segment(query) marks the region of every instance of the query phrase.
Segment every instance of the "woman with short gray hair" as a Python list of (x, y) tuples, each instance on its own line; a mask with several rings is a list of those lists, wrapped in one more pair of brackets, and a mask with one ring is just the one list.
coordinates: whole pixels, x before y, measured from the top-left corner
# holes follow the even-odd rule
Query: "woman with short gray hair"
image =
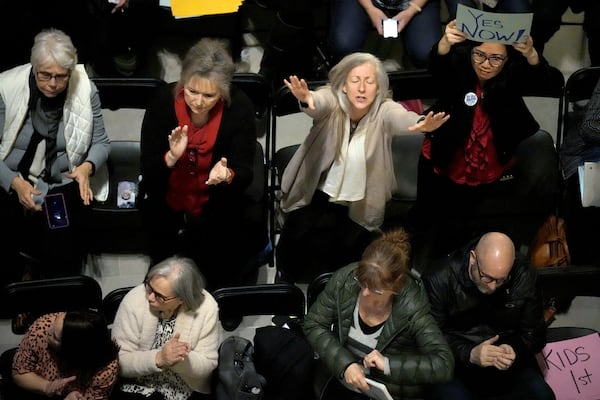
[(170, 257), (150, 268), (143, 283), (133, 288), (123, 299), (116, 314), (112, 329), (112, 336), (120, 346), (119, 359), (121, 382), (116, 391), (115, 398), (126, 400), (141, 399), (152, 394), (154, 399), (185, 400), (209, 398), (212, 372), (217, 366), (219, 338), (218, 321), (218, 306), (215, 300), (205, 288), (204, 279), (193, 260), (188, 258)]

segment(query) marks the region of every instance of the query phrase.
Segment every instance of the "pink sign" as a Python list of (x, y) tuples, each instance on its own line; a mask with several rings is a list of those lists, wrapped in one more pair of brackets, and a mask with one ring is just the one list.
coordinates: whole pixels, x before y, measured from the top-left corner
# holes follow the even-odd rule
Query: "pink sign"
[(547, 344), (541, 352), (536, 355), (537, 361), (544, 375), (546, 381), (554, 391), (557, 400), (600, 400), (600, 335), (595, 333), (578, 338), (555, 342)]

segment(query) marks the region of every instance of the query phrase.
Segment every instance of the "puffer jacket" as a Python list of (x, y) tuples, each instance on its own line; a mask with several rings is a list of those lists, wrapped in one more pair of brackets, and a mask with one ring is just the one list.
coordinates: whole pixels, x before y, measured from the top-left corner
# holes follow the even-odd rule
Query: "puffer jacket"
[[(430, 308), (425, 290), (419, 278), (410, 274), (399, 294), (395, 296), (391, 315), (385, 323), (376, 348), (389, 359), (390, 375), (387, 376), (371, 367), (371, 376), (385, 384), (392, 396), (396, 399), (418, 398), (424, 394), (422, 384), (444, 382), (450, 380), (453, 374), (454, 360), (450, 349), (442, 333), (430, 313)], [(341, 377), (347, 366), (354, 362), (361, 362), (345, 346), (353, 319), (353, 313), (361, 289), (353, 279), (357, 263), (339, 269), (335, 272), (322, 292), (311, 307), (304, 321), (304, 333), (331, 375)]]
[(476, 247), (477, 239), (430, 266), (423, 274), (423, 280), (430, 298), (431, 312), (446, 336), (454, 354), (457, 363), (468, 367), (471, 349), (481, 342), (498, 334), (500, 337), (496, 345), (505, 343), (511, 345), (516, 353), (515, 366), (523, 362), (531, 363), (533, 355), (540, 351), (546, 343), (545, 328), (543, 317), (543, 305), (537, 282), (537, 271), (528, 264), (516, 260), (511, 271), (508, 281), (493, 293), (488, 295), (482, 294), (471, 280), (468, 271), (470, 250)]

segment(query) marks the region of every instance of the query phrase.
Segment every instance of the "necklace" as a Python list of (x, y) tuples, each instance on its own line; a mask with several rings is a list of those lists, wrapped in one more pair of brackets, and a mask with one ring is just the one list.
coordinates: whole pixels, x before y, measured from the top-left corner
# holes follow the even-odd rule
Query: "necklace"
[(358, 125), (358, 122), (357, 122), (350, 120), (350, 136), (352, 136), (356, 129)]

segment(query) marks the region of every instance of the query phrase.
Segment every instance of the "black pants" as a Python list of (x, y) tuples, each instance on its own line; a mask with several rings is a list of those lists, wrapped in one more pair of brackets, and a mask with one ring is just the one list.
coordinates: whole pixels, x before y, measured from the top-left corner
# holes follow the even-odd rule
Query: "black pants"
[(266, 246), (262, 241), (258, 247), (256, 239), (260, 239), (255, 232), (250, 232), (250, 227), (245, 223), (242, 204), (222, 199), (207, 202), (200, 216), (191, 217), (172, 210), (162, 201), (146, 200), (142, 205), (143, 220), (149, 236), (149, 254), (152, 260), (152, 265), (174, 255), (186, 256), (194, 260), (207, 281), (207, 289), (211, 291), (218, 288), (256, 283), (257, 263), (258, 253)]
[(433, 162), (420, 155), (418, 172), (417, 203), (410, 213), (410, 226), (414, 237), (413, 244), (413, 261), (417, 270), (427, 265), (429, 259), (439, 257), (457, 248), (480, 234), (493, 230), (506, 233), (514, 240), (516, 245), (525, 244), (529, 245), (535, 234), (547, 216), (555, 211), (562, 188), (562, 180), (552, 138), (545, 132), (541, 131), (521, 142), (516, 151), (513, 165), (505, 175), (509, 179), (501, 179), (488, 184), (472, 186), (455, 183), (446, 176), (434, 172)]
[(276, 249), (276, 265), (284, 280), (294, 282), (309, 283), (321, 273), (333, 271), (352, 262), (357, 261), (361, 258), (362, 253), (372, 239), (372, 234), (367, 230), (353, 221), (348, 216), (348, 207), (329, 202), (328, 195), (318, 190), (309, 205), (289, 213), (283, 227)]
[(40, 278), (48, 278), (77, 275), (81, 273), (85, 254), (85, 242), (81, 234), (82, 225), (89, 210), (85, 207), (79, 193), (79, 188), (77, 182), (72, 183), (52, 190), (48, 194), (61, 193), (64, 197), (69, 223), (67, 227), (53, 229), (49, 227), (45, 206), (41, 212), (26, 211), (20, 203), (16, 194), (0, 191), (0, 218), (2, 218), (4, 228), (7, 233), (4, 240), (0, 241), (0, 252), (6, 262), (3, 277), (6, 281), (1, 283), (5, 284), (11, 281), (21, 280), (23, 261), (22, 252), (40, 261), (37, 272)]

